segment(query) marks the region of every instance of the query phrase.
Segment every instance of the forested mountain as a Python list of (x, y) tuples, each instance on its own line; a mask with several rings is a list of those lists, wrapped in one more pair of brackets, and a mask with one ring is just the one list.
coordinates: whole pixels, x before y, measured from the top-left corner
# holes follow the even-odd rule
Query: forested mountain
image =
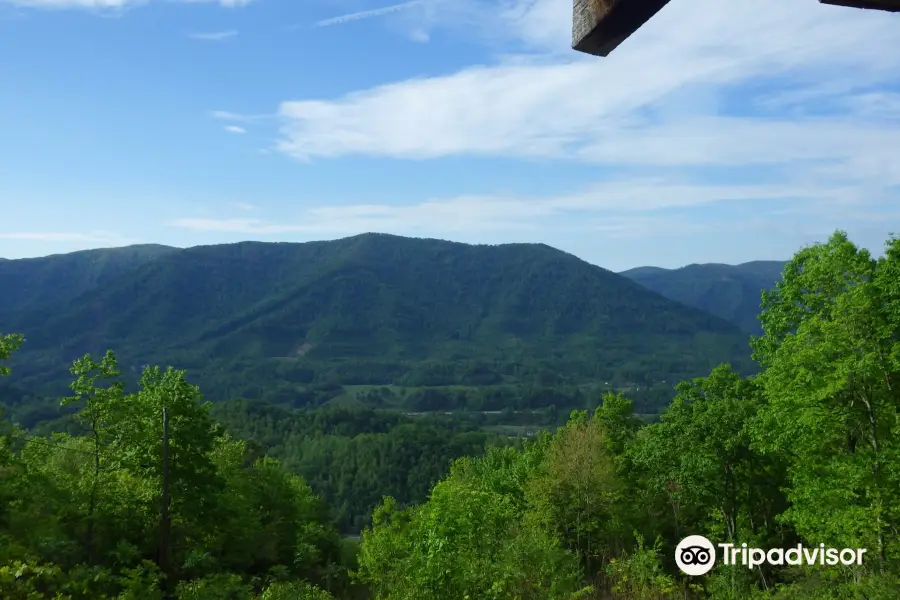
[[(399, 413), (367, 410), (289, 411), (255, 402), (204, 403), (184, 371), (147, 365), (134, 392), (126, 392), (115, 353), (77, 359), (71, 368), (69, 432), (28, 432), (0, 419), (0, 598), (7, 600), (421, 600), (894, 600), (900, 585), (900, 239), (890, 238), (885, 255), (877, 259), (838, 232), (828, 242), (803, 249), (785, 267), (783, 280), (762, 299), (762, 335), (751, 343), (761, 370), (746, 378), (725, 364), (678, 386), (675, 398), (655, 423), (640, 422), (627, 395), (606, 393), (597, 409), (574, 411), (565, 426), (518, 444), (470, 431), (462, 422), (432, 416), (418, 423)], [(341, 539), (333, 517), (347, 507), (329, 507), (315, 491), (340, 503), (356, 490), (369, 506), (380, 483), (394, 486), (398, 496), (418, 489), (418, 504), (387, 496), (376, 506), (359, 540)], [(0, 376), (9, 375), (8, 360), (24, 346), (21, 334), (0, 334)], [(452, 456), (471, 452), (457, 459), (423, 499), (419, 493)]]
[(167, 246), (148, 244), (114, 248), (88, 250), (37, 258), (9, 260), (0, 258), (0, 319), (8, 318), (9, 313), (53, 305), (57, 306), (90, 290), (110, 284), (126, 272), (175, 250)]
[(700, 374), (723, 360), (746, 366), (745, 336), (730, 323), (697, 309), (674, 302), (620, 276), (542, 244), (475, 246), (436, 240), (369, 234), (334, 241), (303, 243), (243, 243), (176, 250), (161, 248), (131, 250), (131, 269), (101, 269), (97, 260), (70, 261), (73, 270), (81, 263), (89, 272), (81, 276), (71, 274), (60, 292), (47, 274), (57, 272), (59, 257), (29, 261), (7, 261), (5, 286), (18, 291), (20, 310), (4, 314), (2, 327), (26, 334), (13, 383), (24, 389), (57, 392), (68, 377), (60, 366), (87, 352), (97, 353), (115, 347), (125, 372), (135, 378), (144, 363), (175, 364), (190, 369), (194, 378), (212, 398), (287, 396), (307, 391), (310, 384), (418, 386), (603, 382), (625, 386), (646, 386)]
[(762, 331), (757, 317), (760, 311), (761, 291), (772, 289), (780, 278), (786, 263), (781, 261), (756, 261), (736, 265), (714, 264), (694, 264), (676, 269), (665, 269), (657, 267), (639, 267), (625, 271), (620, 274), (670, 299), (702, 310), (725, 319), (751, 334), (758, 334)]

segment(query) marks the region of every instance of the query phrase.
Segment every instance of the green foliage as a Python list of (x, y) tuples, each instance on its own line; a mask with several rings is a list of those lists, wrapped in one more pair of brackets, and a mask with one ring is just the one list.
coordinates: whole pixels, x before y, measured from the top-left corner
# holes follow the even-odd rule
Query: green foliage
[(610, 560), (607, 569), (611, 584), (611, 591), (618, 596), (632, 600), (665, 600), (669, 598), (675, 598), (680, 590), (673, 577), (667, 574), (664, 570), (660, 556), (662, 544), (661, 540), (657, 540), (656, 544), (650, 548), (645, 548), (642, 536), (636, 534), (637, 546), (631, 553)]
[[(4, 335), (0, 335), (0, 361), (7, 361), (12, 355), (14, 351), (18, 350), (24, 340), (23, 336), (19, 334), (8, 334)], [(10, 374), (10, 370), (8, 366), (0, 363), (0, 376), (6, 376)]]
[(46, 307), (60, 301), (67, 302), (96, 287), (108, 285), (114, 280), (137, 267), (177, 249), (159, 245), (145, 244), (125, 247), (80, 251), (44, 257), (15, 260), (0, 260), (0, 281), (4, 290), (0, 297), (0, 319), (14, 312)]
[(764, 295), (763, 336), (753, 342), (757, 357), (765, 369), (759, 379), (769, 401), (753, 432), (759, 449), (787, 456), (791, 507), (782, 515), (804, 538), (828, 540), (837, 546), (869, 548), (874, 560), (895, 562), (900, 556), (900, 539), (896, 535), (900, 521), (896, 500), (900, 491), (900, 472), (894, 467), (900, 458), (900, 440), (897, 436), (900, 376), (900, 353), (897, 275), (898, 269), (898, 239), (891, 240), (885, 257), (877, 261), (838, 232), (825, 244), (814, 245), (799, 252), (786, 266), (784, 279), (773, 292)]
[(333, 596), (324, 590), (306, 582), (277, 582), (267, 587), (263, 593), (259, 595), (258, 600), (333, 600)]
[(746, 332), (752, 334), (762, 333), (758, 317), (761, 306), (760, 301), (761, 291), (773, 289), (780, 279), (785, 263), (778, 261), (756, 261), (737, 265), (709, 264), (695, 264), (677, 269), (664, 269), (652, 267), (639, 267), (620, 274), (672, 300), (703, 310), (720, 317), (736, 325)]
[(175, 593), (180, 600), (251, 600), (252, 594), (252, 587), (243, 581), (240, 576), (230, 573), (217, 573), (195, 580), (179, 583)]
[[(297, 411), (246, 400), (207, 405), (182, 370), (145, 367), (133, 390), (124, 381), (116, 354), (74, 362), (67, 430), (41, 439), (13, 425), (0, 425), (0, 598), (160, 600), (165, 596), (211, 599), (532, 600), (616, 599), (633, 600), (894, 599), (900, 584), (900, 243), (889, 239), (884, 257), (875, 259), (838, 232), (826, 243), (803, 249), (788, 263), (776, 288), (763, 294), (762, 334), (751, 343), (762, 370), (750, 378), (725, 363), (677, 385), (674, 399), (658, 420), (642, 424), (629, 393), (556, 381), (557, 400), (578, 389), (582, 403), (562, 426), (521, 443), (476, 430), (491, 417), (404, 415), (395, 410), (410, 401), (430, 410), (447, 401), (468, 407), (457, 385), (433, 394), (422, 387), (411, 399), (395, 387), (365, 388), (366, 401), (394, 411), (353, 406)], [(688, 578), (675, 567), (674, 548), (688, 534), (764, 549), (817, 546), (866, 548), (863, 564), (729, 566), (720, 562), (705, 576)], [(325, 296), (338, 305), (370, 286), (386, 294), (366, 268), (354, 279), (341, 269), (371, 250), (389, 266), (392, 246), (357, 238), (342, 242), (350, 257), (324, 281)], [(164, 574), (159, 567), (162, 410), (169, 414), (172, 562)], [(450, 362), (485, 384), (476, 397), (487, 403), (506, 385), (470, 362)], [(432, 360), (420, 374), (453, 382), (460, 372)], [(372, 506), (371, 522), (358, 540), (341, 539), (331, 515), (347, 528), (364, 524)], [(365, 311), (353, 323), (336, 325), (347, 348), (349, 331), (370, 332)], [(344, 386), (301, 374), (321, 394), (344, 392)], [(21, 336), (0, 336), (0, 361), (21, 345)], [(439, 258), (457, 266), (467, 264), (451, 244)], [(536, 289), (526, 306), (537, 314), (549, 314)], [(443, 320), (408, 324), (407, 333), (427, 322), (439, 331)], [(215, 267), (216, 251), (197, 251)], [(254, 256), (261, 248), (250, 244), (240, 251)], [(579, 288), (557, 272), (560, 286)]]
[(452, 477), (436, 485), (429, 502), (414, 509), (399, 511), (390, 499), (376, 511), (372, 529), (365, 531), (359, 560), (361, 577), (371, 588), (378, 600), (411, 600), (421, 598), (468, 598), (533, 600), (570, 598), (579, 589), (577, 564), (548, 533), (528, 524), (509, 499), (498, 493), (472, 487), (469, 482)]
[[(301, 579), (347, 589), (348, 573), (341, 567), (341, 541), (322, 503), (303, 480), (284, 471), (274, 458), (254, 458), (246, 443), (229, 439), (209, 415), (209, 406), (201, 403), (198, 389), (186, 381), (184, 371), (147, 367), (137, 392), (125, 394), (115, 355), (110, 351), (98, 362), (88, 355), (73, 363), (73, 396), (62, 401), (77, 408), (74, 418), (81, 435), (56, 434), (47, 440), (23, 435), (18, 429), (0, 432), (0, 538), (3, 542), (0, 554), (0, 598), (30, 598), (39, 593), (75, 599), (109, 598), (150, 600), (161, 597), (164, 582), (185, 598), (249, 598), (259, 586), (253, 581)], [(163, 474), (163, 409), (168, 413), (168, 467), (171, 567), (165, 577), (154, 565), (159, 552), (160, 496)]]
[(488, 444), (510, 443), (508, 439), (486, 433), (471, 425), (449, 417), (433, 418), (412, 418), (393, 412), (356, 408), (323, 409), (315, 411), (291, 411), (261, 403), (240, 401), (217, 404), (212, 412), (234, 436), (250, 440), (281, 461), (286, 469), (301, 476), (332, 509), (340, 529), (347, 533), (357, 533), (368, 523), (371, 512), (385, 495), (393, 496), (403, 506), (424, 501), (434, 484), (447, 473), (452, 460), (466, 455), (480, 455)]

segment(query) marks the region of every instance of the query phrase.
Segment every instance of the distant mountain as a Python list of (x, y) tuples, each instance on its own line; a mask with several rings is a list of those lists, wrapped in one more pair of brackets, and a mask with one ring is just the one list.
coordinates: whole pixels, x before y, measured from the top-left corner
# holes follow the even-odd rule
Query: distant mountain
[(115, 349), (128, 373), (149, 362), (191, 368), (194, 378), (212, 397), (259, 396), (279, 386), (288, 391), (312, 384), (411, 385), (601, 381), (637, 385), (696, 376), (723, 360), (747, 366), (746, 334), (721, 318), (670, 300), (626, 278), (547, 246), (535, 244), (473, 245), (372, 233), (333, 241), (297, 244), (252, 242), (190, 248), (143, 247), (1, 263), (4, 289), (22, 290), (0, 321), (0, 331), (24, 332), (27, 342), (13, 363), (15, 383), (28, 389), (59, 389), (68, 380), (67, 365), (80, 354)]
[(105, 285), (138, 266), (171, 252), (177, 249), (160, 245), (134, 245), (120, 248), (89, 250), (37, 258), (9, 260), (0, 258), (0, 317), (6, 313), (46, 306), (65, 300), (70, 300), (96, 287)]
[(760, 309), (761, 291), (773, 288), (781, 278), (782, 271), (786, 263), (781, 261), (756, 261), (737, 265), (711, 264), (694, 264), (678, 269), (664, 269), (656, 267), (640, 267), (626, 271), (620, 274), (668, 298), (689, 306), (701, 309), (729, 321), (748, 333), (757, 334), (761, 332), (758, 316)]

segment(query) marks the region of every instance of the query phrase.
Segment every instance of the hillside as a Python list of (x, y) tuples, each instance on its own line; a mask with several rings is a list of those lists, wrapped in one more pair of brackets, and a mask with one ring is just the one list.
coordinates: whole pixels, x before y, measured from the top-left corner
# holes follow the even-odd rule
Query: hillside
[[(367, 234), (334, 241), (297, 244), (252, 242), (163, 251), (73, 297), (37, 297), (33, 308), (5, 315), (3, 329), (25, 333), (27, 340), (14, 365), (15, 384), (28, 389), (57, 390), (70, 378), (60, 367), (83, 353), (115, 348), (125, 369), (136, 373), (144, 363), (173, 364), (187, 369), (213, 398), (299, 394), (311, 385), (483, 385), (608, 381), (624, 385), (645, 385), (695, 376), (728, 359), (746, 367), (746, 336), (721, 318), (671, 301), (623, 277), (545, 245), (523, 244), (484, 246), (374, 234)], [(7, 285), (28, 287), (30, 262), (11, 261), (20, 280), (11, 277)]]
[(175, 250), (166, 246), (149, 244), (106, 249), (89, 250), (37, 258), (10, 260), (0, 258), (0, 312), (0, 316), (16, 311), (38, 308), (58, 303), (62, 300), (72, 299), (94, 288), (108, 284), (132, 269)]
[(626, 271), (620, 274), (670, 299), (702, 310), (727, 320), (748, 333), (757, 334), (761, 332), (757, 316), (760, 311), (761, 290), (772, 289), (780, 278), (785, 263), (778, 261), (756, 261), (737, 265), (711, 264), (695, 264), (677, 269), (664, 269), (656, 267), (640, 267)]

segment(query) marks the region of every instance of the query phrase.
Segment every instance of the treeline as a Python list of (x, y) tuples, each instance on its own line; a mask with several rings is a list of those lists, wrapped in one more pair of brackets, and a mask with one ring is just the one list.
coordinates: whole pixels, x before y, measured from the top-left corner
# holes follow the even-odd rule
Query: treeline
[[(199, 390), (186, 382), (183, 371), (147, 367), (136, 393), (125, 394), (115, 357), (110, 351), (98, 362), (87, 356), (73, 364), (73, 395), (63, 400), (64, 405), (75, 405), (80, 434), (56, 433), (49, 439), (32, 436), (17, 427), (6, 425), (0, 431), (0, 596), (6, 600), (41, 598), (126, 598), (146, 600), (174, 595), (187, 599), (254, 597), (269, 600), (286, 598), (327, 599), (330, 591), (346, 593), (351, 587), (345, 562), (344, 543), (329, 518), (327, 508), (302, 479), (287, 473), (274, 459), (257, 456), (246, 443), (229, 437), (209, 414), (209, 406), (200, 403)], [(21, 335), (0, 336), (0, 360), (5, 360), (22, 342)], [(170, 494), (167, 519), (162, 519), (162, 478), (167, 477)], [(163, 408), (168, 415), (167, 459), (163, 457)]]
[[(605, 389), (627, 389), (641, 410), (658, 413), (672, 398), (674, 384), (681, 379), (699, 374), (696, 357), (673, 358), (654, 354), (652, 345), (648, 345), (647, 355), (635, 356), (610, 350), (611, 356), (600, 361), (588, 361), (577, 355), (567, 358), (537, 360), (526, 356), (511, 356), (490, 361), (460, 360), (414, 362), (360, 359), (317, 362), (293, 358), (241, 361), (218, 360), (199, 362), (187, 353), (176, 363), (189, 370), (211, 400), (221, 401), (233, 398), (245, 398), (296, 408), (316, 408), (343, 394), (348, 387), (366, 386), (383, 391), (359, 398), (372, 408), (395, 407), (411, 410), (489, 410), (543, 408), (553, 405), (566, 409), (595, 407), (602, 393), (595, 391), (599, 383)], [(735, 368), (745, 375), (753, 372), (752, 364), (743, 364)], [(424, 394), (415, 390), (430, 390)]]
[[(627, 398), (609, 395), (595, 413), (577, 412), (565, 427), (523, 448), (490, 449), (484, 458), (460, 459), (423, 505), (403, 510), (388, 498), (374, 513), (374, 526), (363, 533), (359, 571), (379, 600), (411, 600), (423, 598), (560, 599), (586, 598), (673, 599), (677, 598), (888, 599), (900, 597), (900, 240), (890, 240), (885, 257), (876, 260), (838, 233), (826, 244), (803, 249), (786, 267), (782, 285), (763, 296), (762, 335), (752, 343), (762, 373), (748, 380), (723, 365), (706, 377), (679, 384), (676, 398), (657, 423), (640, 426)], [(675, 566), (675, 547), (688, 534), (749, 548), (866, 549), (863, 564), (825, 563), (727, 566), (720, 564), (703, 577), (686, 578)]]
[[(599, 405), (604, 394), (613, 388), (612, 382), (601, 382), (587, 385), (529, 386), (503, 385), (474, 388), (462, 387), (428, 387), (407, 389), (382, 387), (372, 388), (356, 395), (356, 399), (365, 405), (375, 407), (398, 407), (411, 412), (475, 412), (534, 411), (542, 409), (570, 410), (577, 409), (593, 409)], [(632, 382), (626, 382), (629, 396), (633, 401), (638, 412), (657, 413), (670, 402), (674, 394), (674, 383), (661, 382), (651, 386), (641, 386)]]
[[(637, 413), (657, 414), (673, 399), (675, 380), (661, 380), (649, 385), (620, 378), (577, 384), (564, 382), (523, 384), (511, 383), (471, 386), (456, 382), (448, 385), (408, 387), (389, 385), (364, 386), (357, 388), (332, 380), (304, 383), (275, 378), (265, 387), (253, 384), (246, 386), (202, 386), (205, 397), (217, 403), (232, 398), (245, 398), (250, 401), (293, 409), (316, 410), (322, 408), (328, 409), (335, 399), (349, 400), (354, 405), (374, 409), (390, 409), (408, 412), (517, 412), (567, 414), (572, 410), (597, 408), (604, 393), (614, 390), (623, 390), (633, 402)], [(28, 429), (70, 414), (72, 410), (60, 406), (57, 397), (41, 396), (13, 386), (0, 384), (0, 405), (4, 408), (9, 419)], [(127, 390), (135, 390), (138, 377), (122, 376)], [(547, 420), (540, 416), (527, 424), (559, 424), (558, 417)], [(219, 389), (217, 393), (209, 393), (208, 388)]]
[(356, 534), (369, 523), (372, 510), (386, 496), (391, 496), (403, 506), (425, 501), (434, 484), (446, 474), (452, 461), (460, 457), (481, 455), (487, 446), (512, 443), (510, 439), (481, 431), (476, 424), (452, 417), (410, 418), (397, 412), (350, 408), (310, 411), (290, 411), (275, 406), (242, 400), (213, 404), (212, 413), (235, 437), (247, 440), (270, 456), (278, 458), (287, 470), (302, 477), (329, 506), (341, 533)]

